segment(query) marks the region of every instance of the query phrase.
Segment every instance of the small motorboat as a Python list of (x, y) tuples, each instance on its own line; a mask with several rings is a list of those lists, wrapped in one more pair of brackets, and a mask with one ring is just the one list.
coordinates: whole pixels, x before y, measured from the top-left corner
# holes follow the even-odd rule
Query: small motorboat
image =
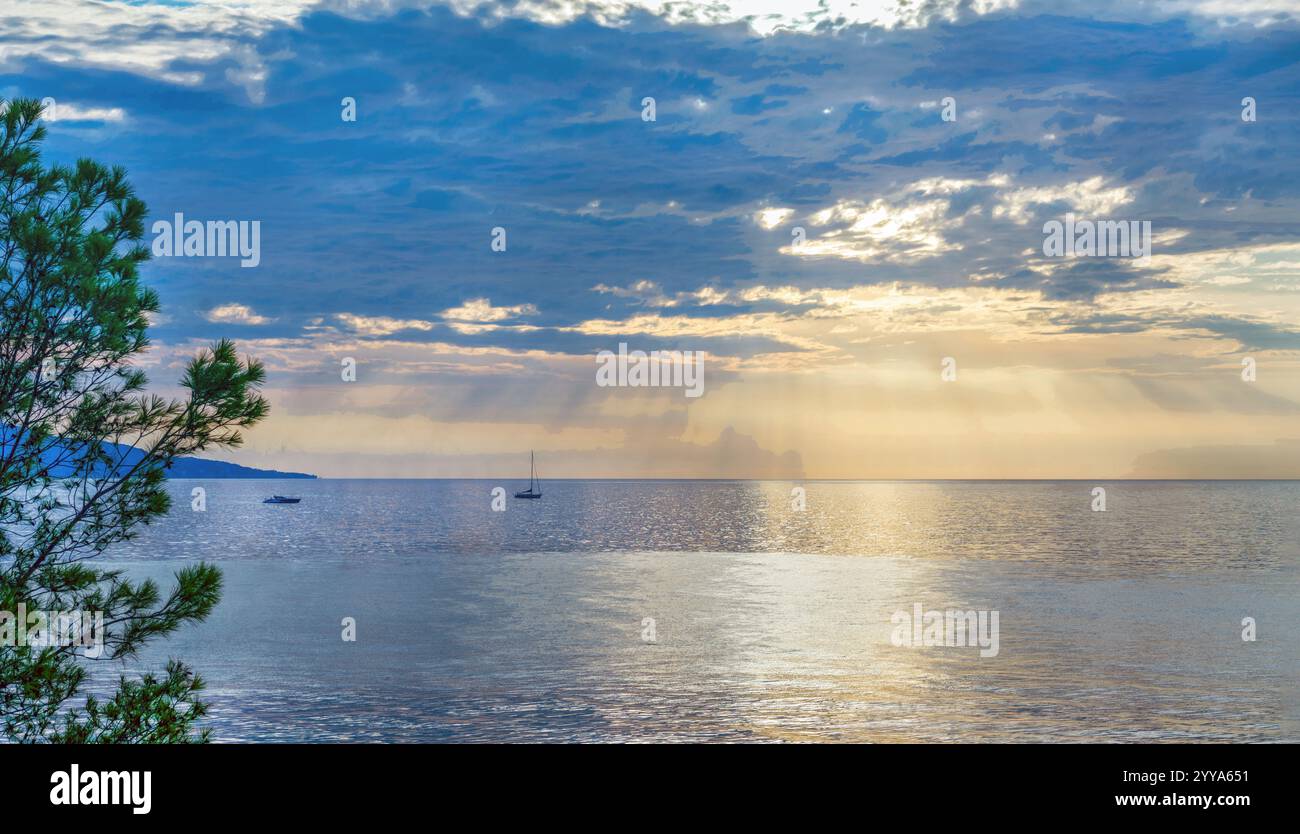
[(542, 495), (540, 488), (540, 483), (537, 479), (535, 473), (535, 459), (534, 454), (530, 451), (530, 484), (527, 490), (516, 492), (514, 497), (518, 499), (540, 499)]
[(281, 495), (275, 495), (270, 498), (263, 501), (264, 504), (296, 504), (300, 502), (302, 498), (279, 496)]

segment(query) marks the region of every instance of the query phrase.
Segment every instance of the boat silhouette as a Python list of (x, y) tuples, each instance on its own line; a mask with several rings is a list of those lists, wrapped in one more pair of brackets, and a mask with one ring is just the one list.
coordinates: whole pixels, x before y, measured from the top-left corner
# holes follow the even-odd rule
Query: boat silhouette
[(281, 495), (274, 495), (270, 498), (265, 500), (261, 503), (268, 504), (296, 504), (300, 502), (302, 498), (279, 496)]
[(537, 479), (535, 473), (535, 458), (534, 453), (530, 450), (530, 484), (527, 490), (516, 492), (513, 497), (523, 499), (540, 499), (542, 495), (540, 488), (540, 483)]

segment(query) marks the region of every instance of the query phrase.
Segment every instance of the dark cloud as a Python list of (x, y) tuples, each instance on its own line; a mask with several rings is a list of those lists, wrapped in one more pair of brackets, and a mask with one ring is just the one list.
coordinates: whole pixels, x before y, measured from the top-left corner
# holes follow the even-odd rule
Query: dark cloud
[[(668, 296), (709, 286), (723, 290), (765, 282), (807, 287), (906, 281), (943, 287), (968, 285), (974, 275), (1059, 300), (1089, 301), (1104, 293), (1176, 287), (1161, 272), (1103, 258), (1042, 270), (1040, 224), (1070, 208), (1063, 200), (1032, 206), (1019, 222), (993, 210), (1003, 188), (1060, 186), (1098, 176), (1135, 192), (1123, 215), (1190, 230), (1170, 251), (1189, 252), (1300, 236), (1300, 33), (1293, 24), (1252, 32), (1195, 28), (1184, 21), (1110, 22), (1060, 15), (970, 17), (924, 29), (849, 27), (834, 32), (753, 38), (742, 26), (668, 26), (643, 14), (617, 29), (583, 18), (561, 26), (511, 19), (491, 23), (434, 8), (359, 19), (320, 11), (258, 35), (234, 36), (239, 46), (211, 60), (180, 58), (153, 75), (106, 69), (97, 62), (24, 58), (20, 71), (0, 76), (0, 89), (126, 111), (126, 122), (56, 125), (48, 146), (55, 159), (89, 155), (126, 166), (155, 217), (262, 219), (263, 264), (255, 271), (213, 260), (169, 259), (148, 264), (145, 277), (160, 289), (169, 319), (157, 332), (164, 341), (217, 332), (203, 317), (215, 305), (237, 301), (271, 320), (258, 333), (293, 337), (312, 319), (343, 313), (430, 320), (470, 298), (537, 307), (534, 332), (459, 333), (445, 328), (405, 337), (555, 350), (589, 349), (591, 340), (559, 329), (584, 321), (646, 312), (636, 302), (591, 291), (594, 286), (653, 280)], [(759, 230), (750, 219), (760, 206), (787, 206), (806, 214), (847, 199), (867, 203), (927, 177), (984, 181), (947, 195), (941, 250), (924, 259), (862, 261), (782, 255), (790, 229)], [(1182, 324), (1237, 339), (1250, 348), (1297, 347), (1295, 333), (1264, 324), (1206, 317)], [(1070, 324), (1076, 332), (1127, 332), (1144, 322), (1097, 319)], [(738, 314), (774, 308), (770, 301), (670, 312), (675, 315)], [(932, 102), (949, 93), (958, 99), (958, 122), (942, 123)], [(1239, 102), (1246, 94), (1258, 99), (1259, 121), (1242, 123)], [(508, 231), (508, 251), (490, 251), (490, 230), (500, 225)], [(339, 120), (343, 96), (357, 99), (358, 122)], [(161, 80), (162, 72), (202, 74), (198, 83)], [(656, 122), (640, 119), (645, 96), (656, 98)], [(737, 351), (790, 348), (735, 339)], [(10, 21), (13, 44), (39, 36)], [(1005, 187), (986, 183), (994, 173), (1012, 177)]]

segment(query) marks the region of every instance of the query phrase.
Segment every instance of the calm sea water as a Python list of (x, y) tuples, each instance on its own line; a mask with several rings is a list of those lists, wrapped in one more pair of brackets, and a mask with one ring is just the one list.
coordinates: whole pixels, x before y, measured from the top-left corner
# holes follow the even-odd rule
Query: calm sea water
[[(191, 560), (216, 561), (226, 574), (225, 596), (211, 618), (149, 649), (131, 670), (180, 656), (207, 678), (216, 738), (225, 741), (580, 741), (693, 740), (996, 741), (1300, 741), (1296, 693), (1300, 659), (1295, 630), (1300, 611), (1300, 482), (1105, 482), (1107, 512), (1091, 511), (1093, 482), (809, 482), (804, 512), (792, 510), (790, 482), (547, 481), (542, 501), (507, 500), (506, 512), (493, 512), (488, 481), (173, 481), (174, 511), (112, 557), (134, 576), (166, 576)], [(999, 653), (981, 658), (978, 648), (895, 646), (891, 614), (923, 608), (998, 611)], [(271, 492), (303, 496), (299, 506), (262, 505)], [(207, 490), (207, 512), (192, 512), (189, 495), (196, 485)], [(356, 642), (340, 639), (344, 617), (356, 619)], [(1242, 641), (1244, 617), (1256, 619), (1258, 640)], [(646, 618), (654, 620), (655, 643), (645, 641)]]

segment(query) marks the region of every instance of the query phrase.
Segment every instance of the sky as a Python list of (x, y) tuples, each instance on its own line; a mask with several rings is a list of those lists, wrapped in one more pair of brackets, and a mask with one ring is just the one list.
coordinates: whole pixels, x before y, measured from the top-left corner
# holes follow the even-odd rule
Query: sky
[[(1116, 2), (658, 2), (327, 2), (236, 0), (218, 3), (0, 0), (0, 97), (53, 98), (46, 158), (122, 164), (155, 220), (258, 221), (261, 261), (251, 268), (230, 257), (154, 257), (141, 272), (163, 301), (143, 364), (156, 390), (171, 391), (187, 357), (223, 336), (266, 364), (272, 415), (238, 449), (209, 455), (249, 465), (338, 477), (525, 477), (532, 449), (544, 477), (985, 478), (1300, 477), (1300, 0)], [(598, 353), (626, 349), (703, 352), (704, 391), (597, 385)], [(1046, 224), (1067, 219), (1150, 224), (1150, 257), (1045, 255)]]

